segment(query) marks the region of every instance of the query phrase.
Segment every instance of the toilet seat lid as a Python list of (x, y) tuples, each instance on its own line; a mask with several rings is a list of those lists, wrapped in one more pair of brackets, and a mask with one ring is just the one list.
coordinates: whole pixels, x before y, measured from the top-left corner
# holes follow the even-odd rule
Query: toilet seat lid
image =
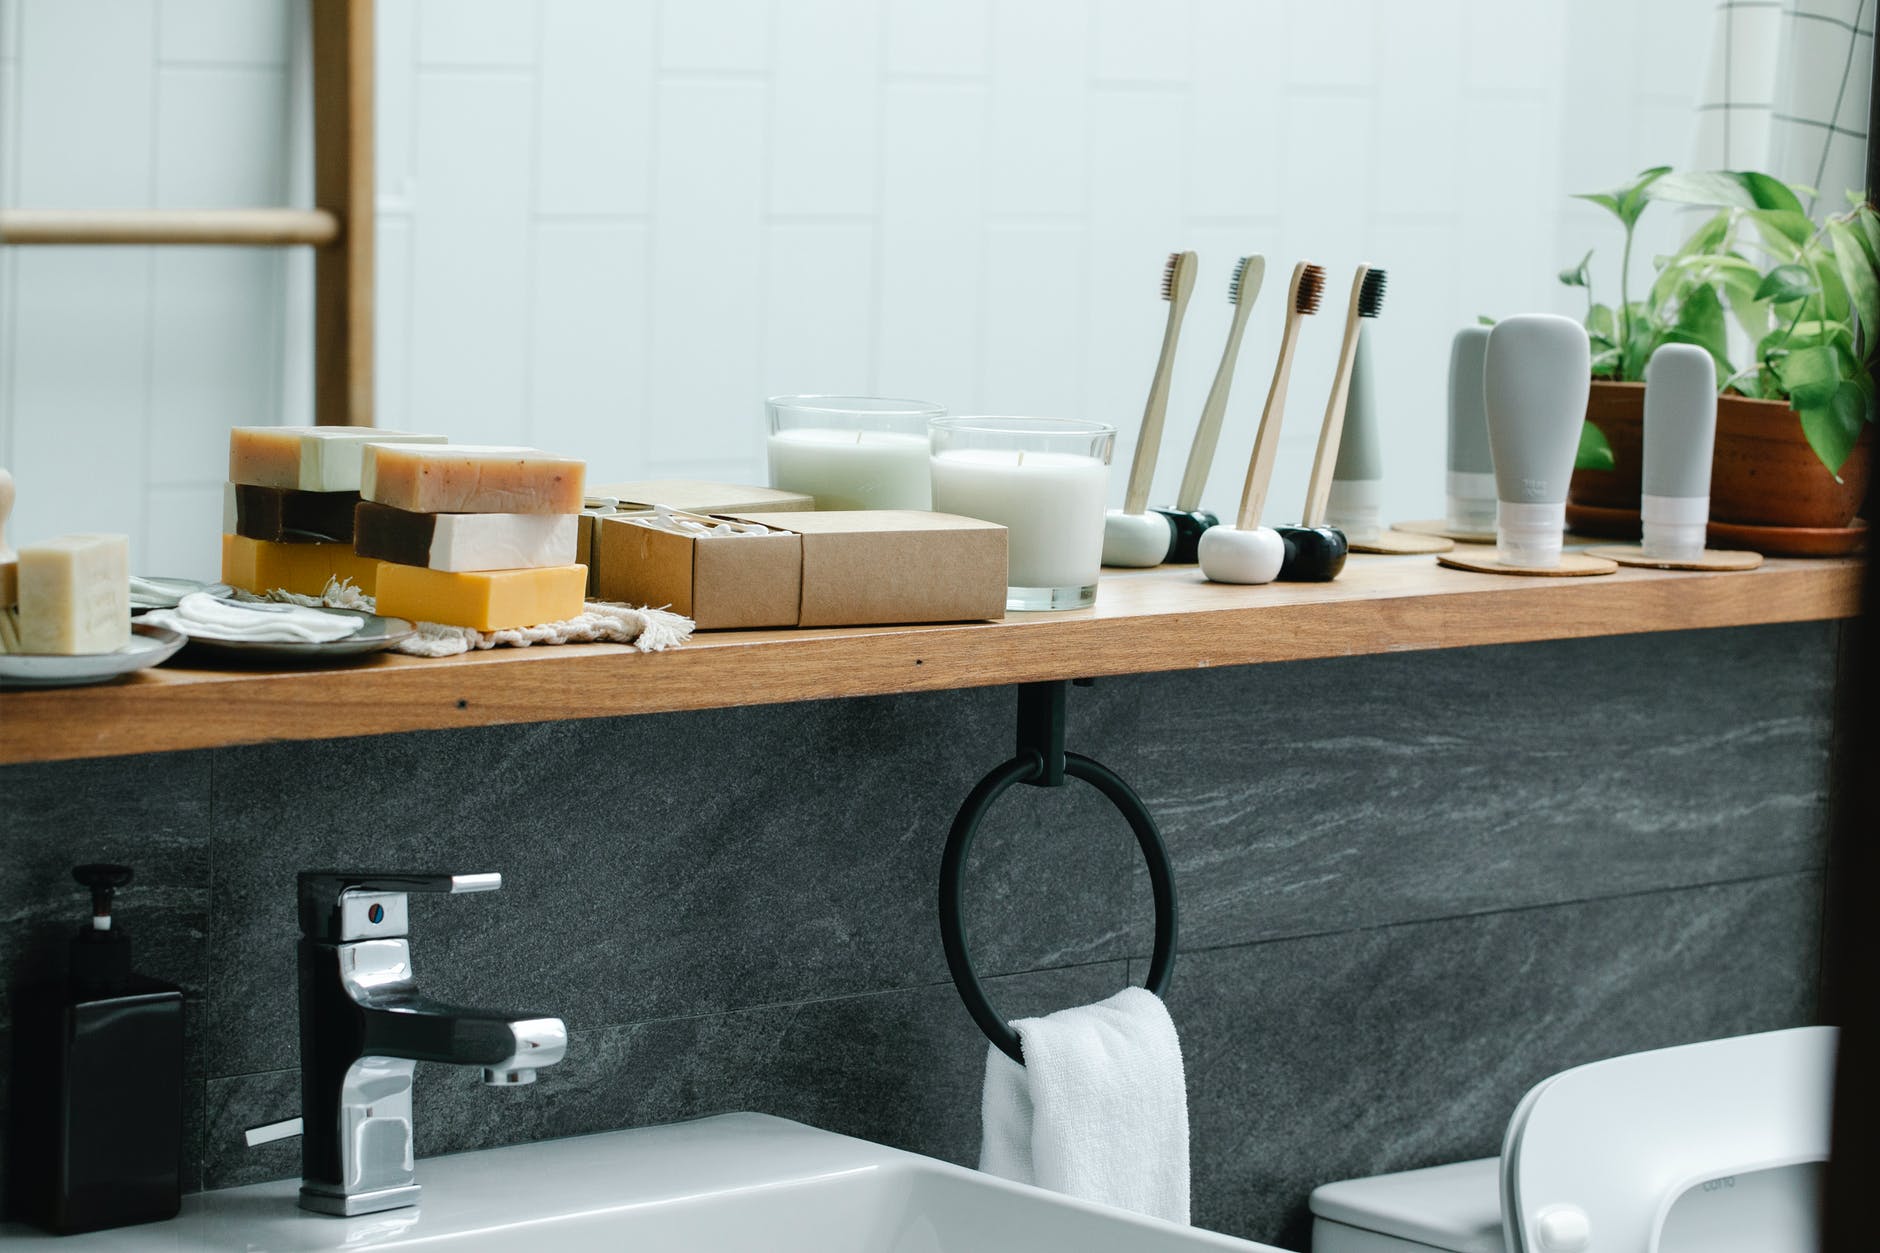
[[(1510, 1121), (1500, 1163), (1507, 1250), (1523, 1253), (1582, 1248), (1657, 1250), (1665, 1219), (1678, 1199), (1695, 1187), (1726, 1177), (1827, 1159), (1837, 1032), (1825, 1026), (1764, 1033), (1628, 1055), (1562, 1072), (1531, 1089)], [(1555, 1223), (1555, 1231), (1587, 1229), (1590, 1242), (1542, 1238), (1542, 1224)]]

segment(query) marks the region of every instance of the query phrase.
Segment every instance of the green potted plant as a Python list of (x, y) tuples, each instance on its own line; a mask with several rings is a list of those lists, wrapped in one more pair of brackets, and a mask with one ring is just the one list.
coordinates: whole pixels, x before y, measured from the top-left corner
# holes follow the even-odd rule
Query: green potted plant
[[(1594, 379), (1568, 510), (1574, 528), (1595, 533), (1637, 535), (1644, 366), (1662, 343), (1696, 343), (1716, 358), (1721, 389), (1711, 503), (1713, 521), (1743, 525), (1846, 532), (1864, 496), (1869, 470), (1873, 400), (1872, 366), (1880, 337), (1880, 217), (1864, 202), (1818, 225), (1808, 215), (1796, 190), (1766, 174), (1730, 171), (1684, 174), (1656, 166), (1619, 189), (1580, 196), (1612, 212), (1624, 231), (1618, 303), (1610, 306), (1593, 300), (1590, 254), (1559, 276), (1564, 284), (1585, 290)], [(1655, 260), (1657, 276), (1641, 300), (1632, 300), (1628, 272), (1636, 224), (1656, 201), (1702, 206), (1715, 210), (1692, 230), (1675, 253)], [(1845, 535), (1813, 538), (1816, 552), (1851, 542)]]

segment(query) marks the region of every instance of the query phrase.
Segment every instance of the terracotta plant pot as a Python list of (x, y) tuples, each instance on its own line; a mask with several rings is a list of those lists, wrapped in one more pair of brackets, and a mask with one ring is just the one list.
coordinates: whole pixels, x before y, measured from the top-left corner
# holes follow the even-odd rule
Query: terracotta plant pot
[[(1727, 395), (1720, 398), (1711, 487), (1711, 517), (1717, 521), (1750, 525), (1808, 528), (1846, 528), (1852, 522), (1864, 498), (1868, 482), (1872, 436), (1871, 426), (1862, 433), (1836, 481), (1806, 441), (1798, 418), (1785, 402)], [(1630, 511), (1630, 533), (1636, 536), (1640, 491), (1644, 384), (1595, 380), (1589, 397), (1588, 417), (1605, 435), (1614, 453), (1614, 470), (1575, 470), (1569, 489), (1569, 504), (1591, 510)]]

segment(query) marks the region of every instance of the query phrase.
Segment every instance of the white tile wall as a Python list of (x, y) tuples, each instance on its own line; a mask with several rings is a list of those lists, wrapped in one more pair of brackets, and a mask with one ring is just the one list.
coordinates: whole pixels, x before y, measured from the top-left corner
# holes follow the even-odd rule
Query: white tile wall
[[(1552, 275), (1591, 246), (1610, 265), (1616, 241), (1598, 211), (1565, 198), (1685, 157), (1704, 50), (1658, 46), (1707, 28), (1711, 0), (1181, 0), (1027, 0), (379, 0), (380, 421), (440, 428), (461, 439), (528, 440), (586, 454), (597, 479), (684, 473), (761, 477), (760, 402), (767, 392), (864, 390), (936, 399), (957, 410), (1078, 413), (1118, 422), (1126, 464), (1166, 310), (1155, 297), (1166, 252), (1194, 246), (1204, 262), (1187, 325), (1155, 495), (1172, 494), (1227, 323), (1226, 278), (1239, 253), (1267, 252), (1270, 278), (1254, 314), (1210, 496), (1230, 508), (1265, 391), (1291, 263), (1306, 254), (1332, 269), (1327, 311), (1342, 304), (1351, 264), (1367, 259), (1392, 271), (1386, 314), (1371, 329), (1384, 387), (1390, 514), (1430, 514), (1441, 506), (1443, 378), (1449, 334), (1478, 315), (1577, 306)], [(211, 573), (226, 427), (280, 419), (306, 366), (305, 316), (280, 253), (200, 250), (0, 249), (0, 458), (21, 481), (15, 537), (111, 526), (134, 534), (137, 566), (150, 572)], [(288, 164), (305, 0), (0, 0), (0, 204), (97, 206), (284, 203), (307, 178)], [(1338, 332), (1331, 316), (1307, 325), (1271, 511), (1296, 511)], [(1647, 220), (1636, 276), (1679, 228), (1663, 213)]]

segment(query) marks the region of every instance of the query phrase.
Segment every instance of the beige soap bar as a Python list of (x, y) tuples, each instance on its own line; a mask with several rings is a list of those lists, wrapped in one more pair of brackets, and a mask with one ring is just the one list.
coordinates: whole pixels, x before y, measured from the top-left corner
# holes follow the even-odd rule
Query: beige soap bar
[(0, 467), (0, 612), (4, 612), (17, 602), (17, 553), (6, 543), (5, 526), (13, 505), (14, 497), (14, 487), (11, 475), (4, 467)]
[(416, 444), (374, 443), (365, 448), (361, 492), (365, 499), (412, 512), (443, 513), (578, 514), (584, 505), (585, 463), (579, 459), (553, 455), (532, 448), (460, 445), (443, 447)]
[(361, 489), (361, 449), (373, 441), (436, 445), (446, 443), (446, 436), (392, 431), (364, 427), (300, 426), (296, 427), (239, 427), (231, 429), (229, 482), (237, 484), (316, 492), (355, 492)]
[(24, 653), (68, 655), (106, 653), (127, 645), (130, 635), (128, 540), (124, 535), (73, 534), (19, 550), (18, 590), (20, 647)]

